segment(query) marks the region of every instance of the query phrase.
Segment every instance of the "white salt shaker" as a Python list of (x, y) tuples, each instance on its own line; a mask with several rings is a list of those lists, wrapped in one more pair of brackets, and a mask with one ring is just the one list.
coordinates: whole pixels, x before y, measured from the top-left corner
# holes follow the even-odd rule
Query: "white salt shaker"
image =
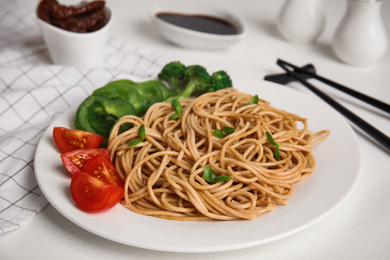
[(298, 43), (310, 43), (314, 41), (319, 37), (323, 30), (325, 25), (325, 17), (323, 8), (323, 4), (321, 0), (286, 0), (279, 13), (277, 22), (277, 26), (280, 32), (285, 39), (291, 42)]
[(381, 10), (382, 0), (349, 0), (346, 13), (337, 28), (334, 35), (332, 45), (335, 53), (339, 59), (348, 64), (359, 66), (366, 66), (371, 65), (379, 61), (386, 53), (388, 44), (386, 32), (382, 20), (380, 10)]

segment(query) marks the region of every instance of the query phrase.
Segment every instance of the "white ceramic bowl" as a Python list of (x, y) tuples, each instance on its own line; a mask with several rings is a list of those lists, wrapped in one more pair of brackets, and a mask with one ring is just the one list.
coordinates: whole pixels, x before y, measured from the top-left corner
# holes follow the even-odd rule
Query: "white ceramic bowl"
[[(155, 6), (150, 9), (149, 15), (151, 19), (164, 38), (182, 47), (193, 49), (216, 50), (226, 48), (238, 42), (245, 36), (244, 23), (243, 19), (236, 15), (222, 10), (186, 8), (187, 7), (177, 8)], [(206, 15), (220, 18), (228, 21), (235, 25), (238, 31), (238, 34), (230, 35), (219, 35), (210, 33), (206, 33), (184, 28), (165, 21), (157, 17), (157, 13), (174, 13), (188, 15)]]
[(52, 25), (42, 20), (35, 15), (35, 18), (42, 34), (50, 55), (53, 63), (59, 65), (67, 65), (79, 67), (85, 67), (92, 68), (101, 66), (103, 60), (104, 48), (107, 42), (109, 29), (112, 23), (114, 16), (111, 10), (107, 7), (104, 7), (109, 21), (100, 29), (96, 31), (87, 33), (79, 33), (67, 31)]

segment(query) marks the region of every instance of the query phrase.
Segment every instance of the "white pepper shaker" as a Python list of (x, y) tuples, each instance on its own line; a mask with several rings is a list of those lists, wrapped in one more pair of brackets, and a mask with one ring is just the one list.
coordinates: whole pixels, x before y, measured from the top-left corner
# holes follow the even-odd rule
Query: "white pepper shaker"
[(359, 66), (368, 66), (376, 63), (386, 54), (388, 42), (386, 33), (381, 16), (380, 9), (381, 11), (382, 0), (349, 0), (346, 13), (337, 28), (334, 35), (332, 43), (333, 50), (340, 60), (348, 64)]
[(277, 26), (280, 32), (285, 39), (291, 42), (298, 43), (310, 43), (316, 40), (322, 32), (325, 26), (325, 18), (322, 0), (287, 0), (282, 7), (278, 15)]

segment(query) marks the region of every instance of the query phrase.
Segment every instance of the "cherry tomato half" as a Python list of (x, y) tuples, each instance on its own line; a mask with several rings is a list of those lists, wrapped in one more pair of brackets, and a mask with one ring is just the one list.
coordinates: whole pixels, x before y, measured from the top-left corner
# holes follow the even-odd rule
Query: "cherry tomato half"
[(63, 127), (54, 127), (53, 132), (53, 137), (55, 142), (59, 149), (62, 153), (70, 151), (77, 149), (88, 148), (98, 148), (103, 141), (104, 137), (96, 134), (80, 130), (70, 129)]
[(67, 152), (61, 154), (61, 159), (64, 165), (69, 172), (73, 174), (76, 172), (83, 171), (85, 165), (90, 159), (99, 155), (105, 157), (109, 160), (110, 157), (107, 148), (92, 148), (90, 149), (79, 149)]
[(71, 195), (76, 204), (83, 210), (89, 212), (96, 212), (106, 210), (116, 205), (122, 198), (124, 194), (124, 188), (112, 184), (108, 184), (96, 178), (90, 174), (83, 172), (76, 172), (72, 177), (70, 189), (71, 189)]
[(123, 188), (124, 184), (122, 180), (117, 172), (115, 167), (111, 160), (106, 157), (102, 155), (98, 155), (88, 160), (84, 167), (84, 172), (89, 173), (100, 180), (101, 180), (109, 184), (113, 184)]

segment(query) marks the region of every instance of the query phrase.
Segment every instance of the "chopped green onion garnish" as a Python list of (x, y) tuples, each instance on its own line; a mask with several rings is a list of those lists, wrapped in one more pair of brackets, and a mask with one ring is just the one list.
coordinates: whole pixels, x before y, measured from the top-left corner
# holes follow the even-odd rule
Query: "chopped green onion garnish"
[(144, 141), (146, 132), (145, 131), (145, 127), (143, 123), (139, 128), (138, 131), (138, 136), (140, 140)]
[(235, 128), (231, 127), (224, 126), (222, 130), (224, 134), (228, 135), (232, 134), (235, 130)]
[(275, 149), (275, 158), (278, 162), (280, 159), (280, 151), (279, 146), (283, 144), (277, 144), (270, 133), (268, 132), (266, 132), (266, 135), (268, 140), (272, 145), (276, 146)]
[(214, 135), (218, 137), (219, 138), (223, 138), (224, 135), (228, 135), (232, 134), (235, 130), (235, 128), (226, 126), (222, 128), (222, 131), (218, 129), (215, 129), (214, 131)]
[(209, 166), (205, 166), (204, 172), (204, 176), (203, 174), (205, 180), (208, 182), (212, 183), (212, 182), (215, 177), (215, 175), (213, 171)]
[(172, 114), (169, 118), (170, 120), (178, 118), (182, 115), (176, 113), (174, 114)]
[(251, 100), (251, 104), (257, 104), (259, 100), (259, 99), (258, 95), (254, 95), (256, 96), (253, 96)]
[(281, 144), (278, 144), (275, 149), (275, 158), (278, 162), (280, 160), (280, 156), (279, 147)]
[(219, 138), (223, 138), (223, 132), (221, 130), (217, 129), (214, 130), (214, 135)]
[(212, 169), (207, 165), (204, 170), (204, 179), (208, 182), (213, 184), (231, 179), (231, 176), (227, 175), (225, 175), (215, 176), (215, 175)]
[(137, 139), (130, 141), (128, 145), (130, 148), (130, 146), (134, 146), (142, 142), (140, 139)]
[(128, 146), (131, 147), (129, 146), (134, 146), (144, 141), (146, 133), (144, 124), (143, 124), (139, 127), (138, 132), (138, 139), (133, 140), (129, 142)]
[(217, 176), (213, 179), (213, 183), (216, 183), (226, 181), (231, 179), (231, 176), (227, 175), (219, 175), (221, 176)]
[(266, 135), (268, 140), (271, 144), (276, 146), (277, 144), (270, 133), (268, 132), (266, 132)]

